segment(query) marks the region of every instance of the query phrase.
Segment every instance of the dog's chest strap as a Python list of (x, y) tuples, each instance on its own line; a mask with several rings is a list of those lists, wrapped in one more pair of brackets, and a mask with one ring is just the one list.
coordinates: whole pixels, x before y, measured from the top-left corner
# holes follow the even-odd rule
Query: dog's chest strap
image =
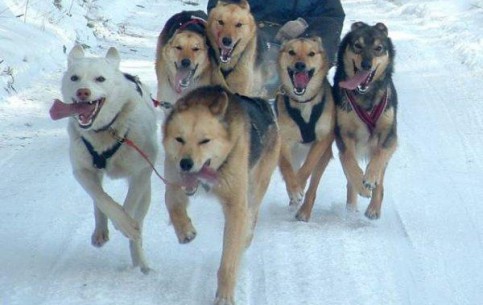
[(306, 122), (303, 118), (299, 109), (291, 107), (288, 95), (284, 95), (284, 99), (285, 107), (289, 115), (294, 121), (299, 128), (302, 138), (304, 144), (313, 142), (316, 138), (315, 126), (323, 111), (326, 99), (325, 94), (322, 98), (322, 101), (317, 104), (313, 106), (309, 121), (310, 122)]
[(344, 90), (348, 100), (351, 106), (354, 110), (359, 118), (363, 121), (368, 128), (371, 134), (372, 134), (376, 127), (376, 124), (379, 119), (384, 111), (387, 105), (388, 101), (388, 94), (386, 90), (382, 98), (380, 103), (379, 103), (369, 112), (364, 111), (356, 102), (353, 94), (347, 90)]
[(110, 158), (116, 153), (123, 143), (119, 141), (117, 141), (115, 145), (109, 149), (105, 151), (100, 154), (96, 152), (92, 144), (83, 137), (81, 137), (82, 140), (91, 156), (92, 156), (93, 162), (93, 166), (98, 169), (103, 169), (106, 167), (107, 161)]

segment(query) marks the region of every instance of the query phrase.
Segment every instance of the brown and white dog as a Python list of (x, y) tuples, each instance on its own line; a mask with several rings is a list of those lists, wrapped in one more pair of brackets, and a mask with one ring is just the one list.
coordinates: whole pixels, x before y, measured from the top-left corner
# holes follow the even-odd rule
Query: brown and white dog
[[(347, 201), (348, 207), (355, 209), (357, 204), (357, 194), (371, 198), (370, 203), (365, 213), (367, 218), (376, 219), (380, 217), (384, 188), (383, 183), (386, 167), (397, 146), (397, 95), (392, 79), (395, 51), (386, 26), (382, 23), (370, 26), (362, 22), (357, 22), (352, 25), (351, 30), (343, 39), (339, 48), (337, 69), (334, 79), (334, 92), (337, 108), (336, 142), (340, 153), (340, 158), (347, 180)], [(364, 159), (369, 161), (364, 172), (358, 164), (358, 159)]]
[(211, 84), (211, 76), (212, 72), (211, 65), (208, 55), (208, 49), (205, 30), (207, 15), (202, 11), (183, 11), (172, 16), (166, 23), (158, 38), (156, 56), (155, 68), (157, 79), (157, 101), (164, 102), (173, 103), (187, 92), (200, 86)]
[[(310, 217), (320, 179), (328, 163), (332, 157), (332, 151), (331, 146), (334, 139), (335, 115), (335, 106), (330, 85), (327, 79), (329, 64), (320, 37), (292, 39), (284, 43), (280, 51), (278, 60), (281, 89), (276, 98), (276, 108), (282, 142), (279, 166), (285, 181), (291, 205), (298, 206), (302, 201), (307, 180), (311, 177), (309, 186), (302, 205), (296, 215), (297, 220), (308, 221)], [(297, 164), (297, 159), (303, 159), (303, 164)]]
[(209, 13), (207, 25), (207, 34), (212, 51), (210, 55), (212, 62), (219, 69), (215, 69), (213, 80), (216, 84), (226, 84), (232, 91), (243, 95), (254, 96), (262, 96), (264, 84), (262, 62), (262, 45), (257, 33), (257, 26), (253, 16), (250, 11), (250, 6), (246, 0), (233, 1), (231, 0), (220, 0), (217, 4)]
[(188, 243), (196, 237), (196, 231), (186, 211), (189, 197), (197, 191), (199, 183), (209, 189), (217, 196), (223, 208), (225, 223), (222, 258), (218, 273), (218, 287), (214, 304), (234, 304), (234, 293), (238, 270), (243, 251), (251, 242), (257, 219), (259, 208), (277, 163), (280, 145), (280, 141), (276, 119), (268, 103), (261, 99), (253, 99), (234, 94), (220, 86), (198, 87), (176, 102), (174, 108), (165, 121), (163, 128), (163, 144), (166, 152), (165, 163), (165, 176), (171, 183), (167, 185), (165, 197), (167, 208), (177, 236), (180, 243)]

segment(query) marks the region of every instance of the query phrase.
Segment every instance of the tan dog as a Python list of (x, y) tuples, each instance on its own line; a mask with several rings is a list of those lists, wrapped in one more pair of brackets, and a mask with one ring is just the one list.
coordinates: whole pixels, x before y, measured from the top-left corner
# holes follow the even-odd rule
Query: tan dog
[(161, 102), (166, 102), (173, 103), (187, 92), (197, 87), (210, 84), (212, 71), (208, 53), (205, 27), (207, 15), (201, 11), (183, 11), (183, 12), (173, 15), (166, 23), (158, 39), (156, 55), (156, 60), (155, 67), (157, 79), (157, 100)]
[(236, 92), (243, 95), (254, 96), (261, 96), (263, 91), (263, 85), (262, 50), (257, 34), (257, 26), (251, 13), (249, 5), (246, 0), (236, 1), (230, 1), (220, 0), (214, 8), (210, 11), (207, 26), (207, 34), (213, 53), (211, 57), (213, 64), (218, 67), (215, 72), (213, 79), (215, 83), (220, 84), (226, 83), (232, 91)]
[[(278, 60), (280, 77), (282, 85), (281, 91), (276, 98), (276, 106), (282, 143), (279, 166), (286, 183), (286, 187), (290, 200), (290, 205), (299, 205), (302, 201), (307, 180), (311, 176), (310, 185), (305, 196), (304, 202), (297, 213), (296, 218), (302, 221), (309, 221), (320, 179), (328, 163), (332, 157), (331, 145), (334, 138), (335, 114), (335, 106), (330, 85), (326, 78), (329, 67), (329, 63), (320, 38), (298, 38), (284, 43), (280, 51)], [(303, 165), (295, 164), (294, 159), (303, 159)]]
[(165, 167), (166, 178), (175, 184), (169, 184), (166, 189), (165, 200), (179, 243), (188, 243), (196, 237), (196, 231), (187, 214), (188, 196), (195, 193), (199, 184), (211, 189), (221, 202), (225, 218), (225, 224), (222, 259), (218, 274), (218, 287), (214, 304), (234, 304), (234, 292), (239, 264), (244, 248), (250, 244), (258, 215), (259, 207), (270, 181), (271, 176), (277, 164), (280, 142), (277, 124), (273, 113), (266, 101), (259, 99), (251, 99), (233, 94), (219, 86), (197, 88), (178, 101), (166, 120), (163, 129), (163, 144), (166, 152)]
[[(337, 70), (334, 80), (334, 90), (337, 107), (337, 117), (336, 140), (340, 153), (340, 157), (347, 180), (347, 201), (348, 207), (355, 209), (357, 204), (357, 194), (366, 197), (372, 197), (365, 214), (369, 219), (376, 219), (380, 217), (383, 194), (383, 186), (384, 174), (388, 163), (397, 146), (397, 122), (396, 118), (397, 102), (397, 95), (392, 79), (393, 67), (395, 52), (386, 26), (381, 23), (371, 26), (361, 22), (352, 24), (351, 30), (343, 39), (339, 49)], [(358, 158), (365, 158), (368, 162), (365, 172), (359, 167)]]

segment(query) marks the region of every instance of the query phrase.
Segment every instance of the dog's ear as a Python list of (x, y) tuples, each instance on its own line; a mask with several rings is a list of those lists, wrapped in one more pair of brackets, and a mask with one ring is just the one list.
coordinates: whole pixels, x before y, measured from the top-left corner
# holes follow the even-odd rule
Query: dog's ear
[(212, 102), (209, 106), (209, 108), (212, 114), (223, 117), (225, 114), (228, 104), (228, 96), (226, 92), (225, 91), (221, 91), (218, 95), (215, 96)]
[(314, 36), (310, 37), (311, 40), (317, 43), (321, 50), (324, 50), (322, 38), (319, 36)]
[(384, 36), (388, 36), (388, 29), (384, 23), (378, 22), (380, 23), (377, 23), (374, 27), (379, 30), (383, 32), (386, 35)]
[(85, 57), (84, 56), (84, 51), (81, 45), (75, 45), (69, 53), (68, 58), (68, 66), (70, 66), (74, 60)]
[(184, 111), (184, 110), (188, 109), (188, 103), (186, 99), (184, 98), (179, 98), (174, 104), (174, 110), (178, 112)]
[(367, 24), (363, 22), (359, 21), (360, 22), (356, 22), (351, 25), (351, 31), (353, 31), (362, 27), (367, 26)]
[(119, 68), (120, 62), (120, 56), (116, 48), (112, 47), (111, 46), (105, 56), (108, 61), (117, 68)]
[(223, 5), (236, 4), (240, 6), (241, 8), (250, 10), (250, 8), (249, 4), (247, 0), (219, 0), (217, 4)]
[(242, 0), (238, 2), (240, 3), (239, 4), (241, 8), (248, 10), (250, 10), (250, 8), (249, 4), (247, 0)]

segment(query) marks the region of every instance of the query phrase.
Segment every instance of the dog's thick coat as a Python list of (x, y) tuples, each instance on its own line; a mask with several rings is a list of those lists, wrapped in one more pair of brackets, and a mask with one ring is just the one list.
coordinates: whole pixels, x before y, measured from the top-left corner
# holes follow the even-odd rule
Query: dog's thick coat
[[(332, 94), (332, 90), (326, 76), (329, 68), (327, 57), (322, 45), (321, 39), (317, 37), (293, 39), (285, 43), (280, 51), (278, 60), (279, 72), (282, 84), (281, 91), (276, 98), (276, 107), (282, 143), (279, 163), (279, 167), (284, 178), (291, 205), (299, 205), (302, 200), (307, 179), (311, 176), (311, 181), (302, 205), (296, 215), (297, 220), (308, 221), (310, 217), (320, 179), (328, 163), (332, 157), (332, 151), (331, 146), (334, 139), (335, 115), (335, 106)], [(295, 164), (293, 154), (302, 159), (304, 164)], [(301, 150), (301, 146), (310, 146), (309, 152), (305, 154)]]
[[(392, 79), (395, 52), (386, 26), (381, 23), (371, 26), (361, 22), (357, 22), (352, 25), (351, 30), (343, 39), (339, 48), (337, 69), (334, 79), (334, 95), (337, 107), (336, 141), (340, 154), (340, 158), (347, 180), (347, 206), (355, 209), (357, 204), (357, 194), (366, 197), (371, 197), (370, 203), (365, 213), (368, 218), (375, 219), (380, 217), (383, 194), (383, 183), (385, 171), (388, 163), (397, 146), (397, 95)], [(358, 163), (358, 157), (367, 159), (368, 163), (365, 172), (361, 169)]]
[(188, 196), (196, 192), (198, 181), (184, 189), (176, 185), (186, 184), (190, 176), (202, 176), (209, 172), (216, 172), (217, 183), (211, 186), (213, 192), (221, 202), (225, 219), (222, 260), (218, 273), (218, 286), (215, 304), (234, 304), (234, 292), (239, 264), (244, 248), (250, 244), (257, 219), (260, 204), (266, 191), (272, 174), (277, 164), (280, 142), (275, 116), (266, 101), (259, 99), (253, 99), (233, 94), (219, 86), (197, 88), (177, 101), (173, 111), (166, 119), (163, 129), (163, 144), (166, 152), (165, 167), (166, 178), (176, 184), (169, 184), (166, 189), (165, 200), (179, 243), (187, 243), (196, 237), (196, 231), (187, 214)]
[[(115, 137), (127, 137), (134, 142), (154, 161), (157, 155), (156, 132), (156, 116), (147, 90), (135, 77), (121, 73), (119, 69), (120, 58), (116, 49), (110, 48), (105, 58), (95, 58), (85, 57), (81, 47), (75, 46), (68, 55), (68, 69), (63, 76), (61, 89), (64, 101), (69, 107), (76, 107), (77, 113), (69, 119), (68, 130), (70, 141), (70, 157), (75, 177), (94, 202), (95, 220), (95, 229), (92, 235), (92, 244), (97, 247), (103, 246), (109, 239), (107, 218), (111, 220), (116, 228), (130, 239), (130, 248), (133, 265), (139, 266), (144, 273), (149, 270), (142, 248), (142, 232), (143, 220), (148, 210), (151, 198), (151, 186), (150, 179), (152, 170), (143, 158), (132, 148), (120, 142)], [(126, 178), (129, 184), (128, 191), (123, 206), (114, 201), (103, 189), (102, 180), (105, 175), (114, 178)]]
[(264, 83), (264, 70), (262, 64), (262, 57), (263, 47), (257, 33), (257, 27), (254, 18), (250, 12), (250, 6), (246, 0), (235, 1), (225, 0), (220, 0), (217, 4), (209, 13), (207, 25), (207, 34), (211, 48), (210, 59), (215, 67), (213, 75), (213, 82), (216, 84), (226, 84), (232, 91), (243, 95), (254, 96), (262, 96)]
[(157, 101), (173, 103), (187, 92), (200, 86), (211, 84), (212, 67), (208, 55), (208, 48), (205, 28), (207, 16), (203, 11), (183, 11), (172, 16), (166, 23), (158, 38), (156, 56), (155, 68), (157, 79)]

